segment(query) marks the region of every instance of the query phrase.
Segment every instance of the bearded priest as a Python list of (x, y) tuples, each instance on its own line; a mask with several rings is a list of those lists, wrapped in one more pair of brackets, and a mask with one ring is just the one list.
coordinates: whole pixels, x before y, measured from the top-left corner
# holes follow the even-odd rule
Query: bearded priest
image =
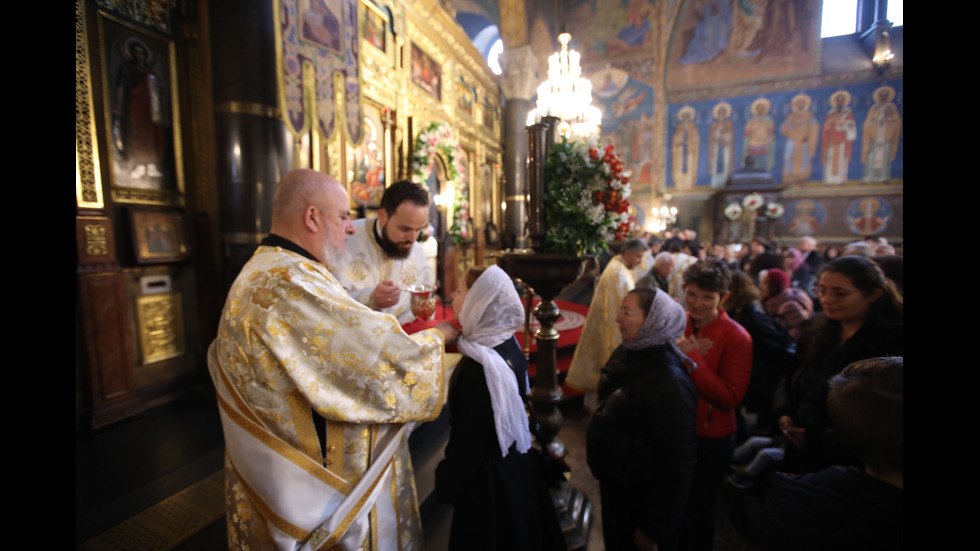
[(374, 310), (392, 314), (403, 325), (416, 319), (410, 307), (410, 293), (402, 291), (405, 287), (417, 284), (434, 284), (426, 255), (418, 239), (420, 232), (428, 227), (430, 195), (425, 188), (408, 180), (396, 182), (385, 190), (377, 218), (366, 218), (353, 221), (356, 233), (348, 239), (347, 246), (352, 258), (346, 269), (337, 274), (337, 278), (354, 299)]

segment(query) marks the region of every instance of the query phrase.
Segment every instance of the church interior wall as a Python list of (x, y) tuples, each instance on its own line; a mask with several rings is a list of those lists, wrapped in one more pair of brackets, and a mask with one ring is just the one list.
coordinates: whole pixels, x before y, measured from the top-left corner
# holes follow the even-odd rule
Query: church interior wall
[[(208, 384), (204, 359), (226, 291), (238, 268), (268, 228), (271, 192), (279, 175), (294, 167), (308, 166), (334, 175), (348, 187), (355, 216), (373, 215), (385, 183), (414, 176), (411, 158), (419, 131), (436, 122), (452, 128), (460, 149), (456, 157), (462, 169), (458, 189), (464, 197), (480, 197), (471, 214), (475, 229), (500, 219), (502, 104), (495, 76), (448, 12), (433, 0), (254, 0), (247, 2), (153, 3), (76, 0), (77, 118), (76, 247), (76, 426), (101, 427), (177, 397), (195, 384)], [(152, 57), (150, 87), (170, 119), (160, 133), (167, 147), (158, 166), (141, 168), (122, 146), (127, 137), (120, 129), (118, 77), (133, 59), (130, 44)], [(470, 231), (464, 243), (443, 240), (460, 264), (483, 262), (486, 245), (481, 232)], [(327, 10), (314, 27), (295, 26), (296, 37), (281, 32), (312, 8)], [(248, 32), (247, 44), (236, 45), (229, 28)], [(166, 239), (154, 240), (148, 231), (165, 229)], [(443, 283), (454, 281), (454, 272), (437, 276)], [(426, 57), (432, 65), (421, 71), (417, 62)]]
[[(801, 233), (814, 233), (823, 244), (851, 242), (871, 233), (900, 243), (903, 233), (903, 145), (902, 27), (889, 29), (895, 58), (889, 68), (879, 74), (872, 66), (875, 32), (820, 39), (820, 1), (812, 0), (791, 3), (710, 1), (656, 2), (649, 0), (599, 0), (565, 4), (564, 21), (572, 36), (572, 46), (582, 54), (583, 73), (592, 81), (594, 102), (603, 113), (602, 141), (614, 144), (632, 174), (633, 204), (642, 227), (650, 208), (668, 201), (680, 210), (678, 225), (698, 230), (703, 239), (725, 241), (745, 239), (757, 232), (778, 243), (795, 243)], [(762, 188), (767, 201), (781, 206), (785, 213), (772, 219), (759, 212), (760, 223), (746, 231), (728, 231), (734, 225), (723, 217), (724, 206), (742, 200), (751, 190), (735, 193), (727, 177), (744, 165), (746, 124), (752, 119), (752, 104), (767, 103), (771, 123), (771, 145), (764, 169), (772, 176), (772, 184)], [(799, 97), (821, 129), (831, 109), (830, 97), (845, 96), (855, 125), (848, 147), (850, 157), (845, 178), (825, 177), (825, 133), (818, 129), (815, 142), (802, 144), (810, 150), (805, 162), (789, 153), (791, 167), (785, 170), (790, 142), (781, 132), (788, 118), (794, 98)], [(884, 133), (897, 132), (897, 138), (889, 138), (888, 166), (866, 172), (861, 151), (867, 151), (864, 128), (879, 89), (889, 96), (892, 116), (882, 125)], [(719, 157), (709, 152), (715, 108), (726, 105), (732, 123), (726, 177), (713, 176), (708, 164)], [(812, 219), (794, 221), (795, 209), (801, 206)], [(680, 114), (690, 115), (690, 122), (681, 123)], [(874, 213), (861, 212), (876, 205)]]
[[(829, 243), (859, 238), (855, 229), (868, 228), (893, 240), (902, 240), (903, 137), (900, 132), (887, 178), (864, 181), (859, 155), (862, 127), (879, 88), (891, 87), (898, 119), (903, 118), (902, 27), (891, 30), (896, 60), (882, 75), (871, 69), (868, 40), (853, 36), (812, 41), (819, 54), (804, 68), (792, 67), (779, 74), (720, 80), (704, 71), (687, 71), (688, 82), (675, 83), (679, 44), (695, 35), (688, 22), (699, 1), (605, 0), (556, 4), (546, 0), (443, 2), (432, 0), (252, 0), (246, 4), (217, 0), (195, 3), (76, 0), (76, 313), (76, 416), (79, 426), (113, 422), (165, 400), (191, 385), (207, 381), (204, 359), (229, 280), (222, 273), (245, 261), (228, 253), (251, 248), (268, 223), (268, 198), (275, 175), (295, 166), (309, 166), (338, 176), (350, 191), (352, 213), (371, 214), (385, 183), (414, 176), (411, 161), (418, 133), (432, 123), (448, 123), (459, 144), (474, 231), (461, 246), (446, 238), (444, 250), (469, 263), (484, 263), (492, 247), (481, 228), (502, 225), (505, 102), (495, 77), (454, 16), (474, 11), (498, 26), (506, 44), (530, 44), (538, 60), (542, 79), (559, 30), (569, 30), (604, 117), (602, 141), (615, 144), (632, 176), (634, 208), (642, 225), (651, 207), (666, 198), (681, 208), (680, 225), (693, 225), (705, 237), (732, 226), (721, 219), (724, 206), (739, 194), (710, 180), (708, 145), (714, 109), (723, 102), (733, 107), (734, 151), (740, 151), (753, 102), (768, 100), (776, 130), (772, 189), (763, 190), (788, 213), (764, 227), (772, 238), (788, 242), (804, 224), (792, 225), (798, 205), (816, 220), (817, 238)], [(127, 60), (125, 46), (135, 36), (153, 52), (168, 119), (160, 178), (136, 181), (139, 168), (115, 147), (116, 76)], [(857, 132), (846, 181), (827, 185), (818, 159), (803, 181), (787, 182), (783, 176), (785, 143), (778, 133), (795, 97), (805, 93), (816, 120), (822, 124), (835, 92), (850, 94)], [(275, 7), (309, 5), (313, 1), (339, 13), (337, 21), (345, 33), (339, 47), (333, 35), (322, 35), (323, 67), (307, 53), (295, 68), (269, 60), (288, 51), (287, 39), (262, 36), (263, 51), (210, 39), (232, 20), (225, 7), (235, 6), (239, 18), (262, 19), (261, 32), (272, 35)], [(673, 141), (681, 111), (693, 111), (698, 140), (697, 174), (686, 189), (674, 179)], [(181, 231), (158, 252), (147, 252), (148, 227)], [(229, 131), (239, 132), (250, 159), (236, 159)], [(252, 70), (259, 63), (267, 72), (297, 70), (270, 78)], [(442, 282), (449, 288), (456, 274), (442, 273)], [(165, 298), (146, 306), (140, 302), (147, 297)]]

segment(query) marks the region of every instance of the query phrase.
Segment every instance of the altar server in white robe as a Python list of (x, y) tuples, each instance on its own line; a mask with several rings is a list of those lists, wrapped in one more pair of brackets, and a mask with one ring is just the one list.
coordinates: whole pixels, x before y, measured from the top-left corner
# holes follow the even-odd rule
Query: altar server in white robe
[(360, 219), (353, 221), (356, 233), (348, 239), (347, 247), (352, 257), (346, 268), (335, 274), (337, 278), (354, 299), (375, 310), (393, 314), (403, 325), (414, 320), (410, 305), (410, 294), (402, 290), (412, 284), (435, 284), (422, 244), (418, 240), (421, 231), (428, 227), (430, 195), (424, 186), (402, 179), (385, 190), (377, 217)]
[(348, 195), (338, 181), (317, 171), (301, 169), (287, 173), (275, 191), (271, 232), (233, 282), (208, 359), (209, 369), (216, 387), (226, 444), (226, 498), (229, 548), (242, 549), (421, 549), (422, 541), (417, 499), (406, 433), (411, 424), (436, 418), (444, 404), (449, 374), (444, 366), (444, 344), (454, 342), (458, 333), (448, 321), (410, 336), (392, 315), (375, 311), (350, 298), (333, 274), (349, 258), (344, 239), (355, 231), (349, 218)]

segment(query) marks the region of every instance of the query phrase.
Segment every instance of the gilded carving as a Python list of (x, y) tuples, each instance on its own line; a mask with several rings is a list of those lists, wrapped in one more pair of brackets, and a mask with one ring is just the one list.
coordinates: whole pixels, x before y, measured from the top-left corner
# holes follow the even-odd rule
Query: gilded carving
[(78, 207), (102, 208), (104, 204), (98, 160), (98, 150), (92, 104), (89, 57), (87, 46), (87, 31), (85, 23), (84, 0), (76, 0), (76, 199)]
[(103, 9), (114, 12), (142, 25), (154, 28), (165, 33), (171, 33), (169, 14), (176, 5), (176, 0), (155, 0), (144, 2), (135, 2), (131, 0), (97, 0), (98, 5)]
[(108, 236), (105, 226), (94, 224), (88, 224), (84, 226), (85, 236), (85, 253), (90, 256), (107, 256), (109, 252)]
[(140, 334), (142, 364), (152, 363), (183, 354), (184, 350), (184, 339), (182, 319), (181, 293), (163, 293), (137, 297), (137, 311)]

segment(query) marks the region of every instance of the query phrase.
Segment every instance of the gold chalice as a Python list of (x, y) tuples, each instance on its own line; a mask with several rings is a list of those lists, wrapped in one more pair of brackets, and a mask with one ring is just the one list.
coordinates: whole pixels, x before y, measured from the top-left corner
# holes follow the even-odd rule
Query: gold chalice
[(437, 286), (430, 284), (418, 284), (405, 287), (404, 290), (411, 294), (410, 304), (412, 313), (419, 319), (424, 320), (430, 319), (435, 312), (438, 297), (436, 294)]

